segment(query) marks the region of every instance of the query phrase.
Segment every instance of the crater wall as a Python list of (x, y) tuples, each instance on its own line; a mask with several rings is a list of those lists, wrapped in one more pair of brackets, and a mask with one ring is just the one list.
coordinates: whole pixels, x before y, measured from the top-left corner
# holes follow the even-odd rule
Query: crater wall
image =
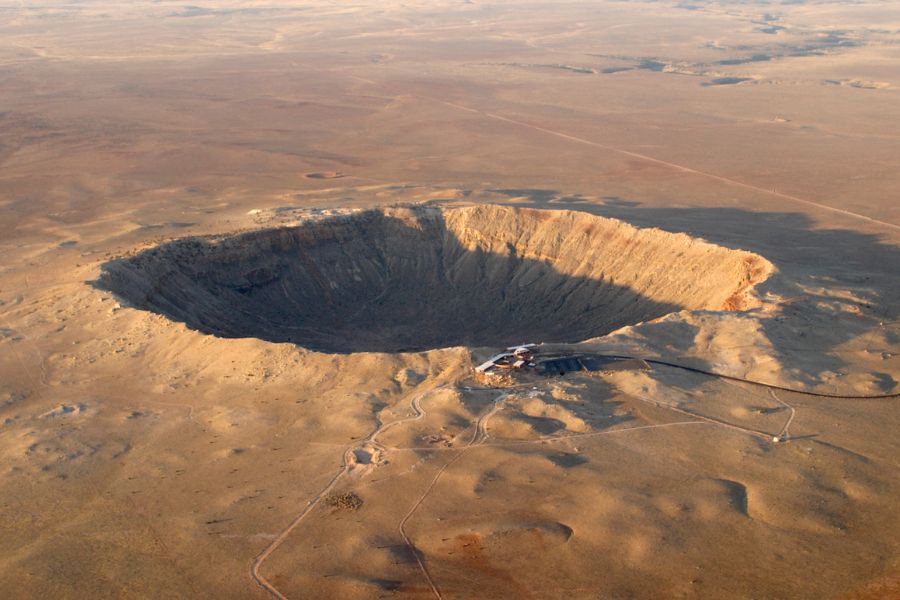
[(524, 341), (575, 342), (682, 309), (742, 310), (754, 304), (753, 285), (765, 279), (774, 267), (764, 258), (748, 252), (724, 248), (686, 235), (634, 227), (624, 222), (571, 211), (548, 211), (486, 205), (458, 208), (421, 207), (372, 210), (291, 227), (260, 230), (215, 238), (185, 238), (106, 264), (98, 284), (134, 307), (157, 312), (197, 330), (222, 337), (254, 337), (275, 342), (290, 342), (325, 353), (417, 351), (450, 346), (503, 346)]

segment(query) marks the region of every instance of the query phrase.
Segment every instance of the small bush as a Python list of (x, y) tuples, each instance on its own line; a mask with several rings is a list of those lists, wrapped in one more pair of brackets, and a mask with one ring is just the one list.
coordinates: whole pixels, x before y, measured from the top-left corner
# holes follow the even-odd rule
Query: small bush
[(347, 492), (339, 494), (330, 494), (323, 499), (324, 505), (341, 510), (355, 510), (359, 509), (363, 502), (359, 496), (352, 492)]

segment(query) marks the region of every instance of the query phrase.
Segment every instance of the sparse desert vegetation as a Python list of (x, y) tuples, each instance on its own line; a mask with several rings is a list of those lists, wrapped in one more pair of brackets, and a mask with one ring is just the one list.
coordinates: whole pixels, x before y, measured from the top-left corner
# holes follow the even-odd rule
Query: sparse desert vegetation
[(353, 492), (343, 492), (345, 493), (330, 494), (323, 499), (323, 504), (328, 507), (341, 510), (357, 510), (362, 506), (363, 502), (361, 498)]

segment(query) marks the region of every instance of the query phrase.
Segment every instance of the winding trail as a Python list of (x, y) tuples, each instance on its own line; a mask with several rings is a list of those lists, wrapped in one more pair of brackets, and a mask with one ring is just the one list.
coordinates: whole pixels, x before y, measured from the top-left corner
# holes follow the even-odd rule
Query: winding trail
[(399, 533), (407, 547), (413, 555), (420, 570), (427, 582), (433, 594), (438, 600), (442, 600), (443, 596), (438, 588), (414, 544), (405, 531), (405, 525), (414, 514), (434, 488), (443, 473), (454, 463), (462, 457), (466, 449), (459, 450), (457, 454), (443, 465), (435, 475), (423, 493), (414, 504), (400, 522), (398, 529)]
[(319, 503), (337, 484), (350, 470), (352, 464), (351, 455), (356, 448), (367, 443), (382, 447), (377, 441), (377, 436), (385, 431), (402, 423), (418, 420), (424, 417), (425, 411), (421, 409), (419, 402), (425, 396), (447, 387), (447, 383), (417, 394), (413, 396), (409, 405), (414, 415), (398, 419), (385, 423), (379, 423), (371, 433), (361, 440), (357, 440), (345, 446), (342, 455), (342, 462), (338, 471), (330, 481), (314, 496), (310, 499), (304, 508), (278, 535), (272, 542), (259, 553), (251, 564), (250, 573), (253, 580), (273, 597), (284, 600), (288, 598), (260, 573), (262, 565), (287, 539), (296, 528)]
[(768, 389), (769, 393), (771, 397), (790, 411), (787, 419), (784, 425), (778, 434), (772, 440), (784, 441), (788, 439), (789, 435), (789, 428), (795, 417), (796, 413), (796, 409), (779, 398), (775, 390), (773, 389)]
[(352, 450), (348, 448), (344, 453), (341, 468), (323, 489), (311, 499), (303, 510), (253, 561), (250, 571), (251, 577), (272, 596), (281, 600), (288, 599), (280, 592), (259, 572), (262, 565), (269, 556), (282, 545), (291, 533), (309, 513), (349, 470), (349, 464), (346, 454)]
[[(344, 446), (340, 469), (318, 493), (310, 499), (304, 508), (277, 536), (272, 542), (259, 553), (251, 564), (250, 573), (253, 580), (273, 597), (284, 600), (288, 598), (260, 573), (263, 564), (288, 538), (297, 527), (350, 470), (352, 464), (351, 455), (355, 449), (368, 443), (387, 451), (377, 440), (378, 436), (388, 430), (401, 424), (421, 420), (427, 413), (421, 406), (421, 399), (439, 390), (447, 388), (450, 384), (444, 384), (413, 395), (409, 405), (412, 415), (384, 423), (379, 423), (367, 437)], [(415, 558), (421, 573), (431, 588), (436, 598), (442, 598), (438, 589), (414, 545), (404, 530), (405, 525), (432, 490), (443, 472), (461, 457), (467, 449), (482, 443), (488, 438), (487, 425), (490, 418), (502, 407), (501, 403), (510, 393), (505, 392), (495, 397), (491, 409), (477, 420), (472, 437), (463, 449), (446, 448), (459, 453), (444, 464), (423, 493), (399, 524), (399, 533)], [(420, 450), (438, 450), (434, 448), (423, 448)]]
[[(385, 423), (381, 423), (365, 438), (344, 446), (341, 467), (331, 480), (310, 500), (304, 508), (253, 561), (250, 571), (252, 579), (273, 597), (282, 600), (289, 599), (259, 572), (263, 563), (281, 546), (304, 519), (350, 470), (352, 464), (351, 455), (354, 449), (367, 443), (389, 451), (406, 451), (455, 452), (454, 456), (443, 464), (399, 523), (398, 532), (415, 560), (420, 571), (436, 600), (444, 599), (420, 553), (406, 530), (406, 526), (434, 489), (443, 474), (469, 451), (480, 448), (501, 447), (565, 442), (577, 438), (597, 437), (646, 430), (692, 425), (707, 425), (724, 427), (757, 437), (772, 439), (770, 434), (742, 427), (632, 394), (627, 396), (693, 417), (695, 420), (656, 424), (626, 428), (546, 437), (530, 440), (518, 440), (489, 443), (488, 422), (502, 409), (504, 400), (510, 396), (510, 392), (502, 392), (493, 400), (491, 408), (477, 419), (471, 439), (461, 448), (410, 447), (400, 448), (386, 448), (376, 440), (379, 435), (396, 426), (422, 419), (427, 413), (421, 406), (421, 399), (439, 390), (447, 388), (450, 384), (444, 384), (413, 396), (409, 405), (413, 415)], [(793, 408), (785, 404), (792, 411), (789, 421), (781, 431), (786, 432), (794, 415)]]
[[(420, 553), (406, 530), (406, 526), (434, 489), (444, 473), (468, 452), (480, 448), (497, 447), (566, 442), (576, 438), (586, 438), (663, 428), (700, 425), (721, 427), (776, 443), (788, 440), (790, 426), (796, 415), (796, 409), (778, 397), (776, 390), (829, 398), (897, 398), (900, 394), (886, 394), (870, 396), (840, 396), (833, 394), (803, 391), (722, 374), (656, 359), (643, 359), (650, 363), (716, 377), (726, 381), (736, 381), (766, 388), (771, 398), (791, 412), (777, 435), (741, 426), (632, 393), (624, 396), (691, 417), (691, 420), (555, 436), (549, 436), (528, 440), (514, 440), (489, 443), (488, 423), (503, 407), (504, 401), (515, 392), (506, 390), (495, 396), (490, 409), (477, 418), (472, 436), (463, 447), (386, 447), (378, 442), (378, 436), (393, 427), (422, 419), (426, 414), (420, 403), (427, 396), (452, 385), (446, 383), (412, 395), (409, 405), (412, 415), (384, 423), (379, 423), (367, 437), (344, 446), (341, 468), (322, 490), (312, 498), (301, 512), (252, 562), (250, 573), (254, 581), (274, 597), (283, 600), (288, 599), (260, 574), (261, 566), (272, 553), (279, 548), (301, 522), (351, 469), (353, 450), (368, 443), (384, 451), (399, 452), (451, 452), (455, 454), (440, 467), (422, 493), (399, 522), (398, 532), (414, 558), (423, 577), (436, 600), (443, 600), (443, 596)], [(489, 391), (495, 388), (462, 387), (464, 391)]]
[(437, 600), (443, 600), (443, 597), (414, 544), (405, 531), (405, 526), (431, 492), (445, 471), (465, 454), (467, 450), (484, 443), (489, 436), (487, 429), (487, 424), (491, 417), (502, 408), (502, 403), (510, 394), (505, 392), (494, 398), (491, 409), (480, 417), (476, 422), (472, 437), (463, 449), (451, 449), (457, 450), (457, 454), (450, 459), (440, 468), (424, 491), (400, 522), (398, 528), (399, 533), (407, 547), (414, 557), (420, 570)]

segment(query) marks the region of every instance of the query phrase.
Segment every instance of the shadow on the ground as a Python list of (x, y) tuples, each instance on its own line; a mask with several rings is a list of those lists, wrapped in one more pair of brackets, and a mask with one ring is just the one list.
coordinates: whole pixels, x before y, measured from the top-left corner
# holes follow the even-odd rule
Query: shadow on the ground
[[(775, 264), (781, 273), (758, 286), (760, 293), (772, 291), (788, 300), (778, 316), (759, 317), (763, 333), (771, 342), (779, 362), (797, 367), (792, 374), (798, 380), (811, 385), (821, 383), (821, 374), (840, 372), (849, 365), (841, 356), (843, 344), (871, 336), (876, 340), (867, 350), (872, 353), (895, 352), (900, 339), (896, 326), (900, 313), (900, 247), (882, 241), (878, 236), (853, 230), (816, 228), (811, 218), (802, 213), (753, 211), (734, 208), (672, 208), (649, 206), (620, 197), (604, 197), (601, 202), (586, 202), (583, 197), (566, 196), (554, 190), (493, 190), (516, 199), (512, 205), (521, 207), (570, 210), (619, 219), (640, 227), (654, 227), (671, 232), (683, 232), (729, 248), (748, 250), (764, 256)], [(871, 373), (874, 387), (885, 393), (897, 389), (898, 383), (888, 372)], [(695, 341), (685, 331), (683, 350)]]
[(104, 265), (95, 287), (110, 291), (132, 306), (159, 313), (197, 330), (217, 336), (294, 343), (307, 348), (331, 353), (419, 351), (454, 346), (503, 347), (525, 341), (574, 342), (685, 308), (678, 303), (657, 301), (609, 278), (578, 277), (560, 271), (550, 261), (521, 257), (511, 243), (504, 254), (466, 247), (446, 225), (441, 212), (417, 211), (409, 221), (376, 210), (299, 227), (255, 231), (217, 240), (186, 237)]

